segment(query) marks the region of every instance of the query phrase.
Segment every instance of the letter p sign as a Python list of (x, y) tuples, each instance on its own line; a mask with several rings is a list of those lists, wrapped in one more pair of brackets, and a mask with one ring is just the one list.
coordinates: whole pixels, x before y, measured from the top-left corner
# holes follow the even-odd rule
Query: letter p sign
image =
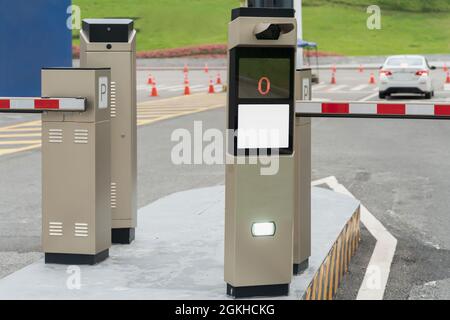
[(99, 102), (98, 100), (99, 109), (106, 109), (108, 106), (108, 78), (106, 77), (100, 77), (99, 80)]

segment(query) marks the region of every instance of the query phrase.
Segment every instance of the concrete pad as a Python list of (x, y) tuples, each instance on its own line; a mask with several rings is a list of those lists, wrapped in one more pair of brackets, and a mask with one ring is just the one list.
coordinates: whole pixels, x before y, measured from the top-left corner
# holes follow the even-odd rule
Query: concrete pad
[[(224, 191), (224, 186), (191, 190), (174, 194), (158, 200), (139, 211), (139, 225), (136, 236), (136, 240), (131, 246), (114, 246), (110, 251), (110, 258), (97, 266), (82, 266), (80, 269), (81, 289), (73, 289), (73, 285), (77, 283), (77, 269), (59, 265), (45, 265), (42, 259), (0, 280), (0, 299), (172, 299), (227, 299), (226, 288), (223, 277)], [(310, 260), (310, 266), (304, 274), (293, 279), (290, 296), (283, 299), (301, 299), (314, 276), (332, 247), (340, 233), (359, 206), (359, 202), (349, 197), (321, 188), (313, 188), (312, 196), (313, 254)]]

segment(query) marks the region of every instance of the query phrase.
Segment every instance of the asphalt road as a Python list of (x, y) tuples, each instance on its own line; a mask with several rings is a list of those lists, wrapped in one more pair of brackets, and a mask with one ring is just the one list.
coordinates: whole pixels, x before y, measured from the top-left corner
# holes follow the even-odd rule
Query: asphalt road
[[(449, 298), (442, 292), (449, 292), (450, 264), (450, 237), (448, 233), (450, 227), (449, 168), (450, 145), (447, 138), (450, 133), (450, 121), (418, 120), (337, 119), (321, 119), (313, 119), (313, 178), (319, 178), (334, 175), (371, 211), (398, 240), (398, 245), (385, 295), (385, 299), (406, 299)], [(376, 86), (362, 86), (368, 84), (369, 72), (361, 74), (355, 71), (337, 71), (337, 85), (333, 86), (326, 83), (315, 87), (313, 95), (314, 99), (343, 100), (378, 100)], [(443, 90), (444, 74), (441, 70), (433, 73), (435, 81), (436, 95), (433, 101), (449, 102), (450, 92)], [(346, 277), (348, 294), (361, 284), (358, 280), (358, 266), (361, 262), (355, 261), (353, 267), (354, 277)], [(417, 100), (421, 97), (396, 96), (391, 100)], [(331, 76), (329, 72), (323, 72), (320, 77), (328, 82)]]
[[(450, 122), (426, 120), (313, 119), (313, 179), (335, 175), (386, 227), (399, 241), (385, 295), (385, 299), (413, 299), (444, 298), (449, 291), (450, 273), (450, 211), (450, 165), (447, 160), (450, 156)], [(2, 205), (0, 209), (0, 277), (14, 271), (39, 257), (41, 221), (40, 160), (40, 149), (28, 152), (0, 157), (0, 197)], [(225, 119), (224, 108), (150, 124), (139, 129), (139, 206), (145, 205), (165, 195), (188, 189), (224, 184), (224, 167), (199, 165), (177, 166), (170, 161), (170, 153), (174, 143), (170, 141), (170, 135), (176, 128), (186, 128), (192, 131), (194, 121), (203, 121), (204, 128), (224, 128)], [(344, 100), (377, 100), (377, 86), (368, 86), (369, 72), (361, 74), (356, 71), (338, 71), (338, 84), (334, 86), (324, 83), (314, 88), (313, 99)], [(363, 233), (362, 245), (339, 294), (340, 299), (355, 299), (374, 242), (368, 231)], [(434, 101), (450, 101), (450, 92), (437, 89)], [(442, 85), (444, 74), (436, 71), (437, 86)], [(328, 82), (330, 73), (325, 71), (320, 77)], [(169, 76), (173, 83), (180, 81)], [(203, 79), (204, 75), (200, 73), (198, 80)]]

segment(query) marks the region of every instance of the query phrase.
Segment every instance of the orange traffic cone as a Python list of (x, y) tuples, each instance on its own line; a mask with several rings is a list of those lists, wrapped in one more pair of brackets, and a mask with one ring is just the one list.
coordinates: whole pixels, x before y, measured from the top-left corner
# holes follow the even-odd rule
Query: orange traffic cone
[(208, 64), (205, 64), (204, 71), (206, 74), (207, 72), (208, 74), (209, 70)]
[(336, 76), (334, 72), (333, 71), (330, 83), (332, 84), (336, 84), (337, 83), (336, 78)]
[(184, 82), (185, 86), (187, 84), (189, 84), (188, 74), (186, 73), (185, 72), (184, 78)]
[(360, 73), (363, 73), (364, 71), (363, 65), (360, 65), (359, 70)]
[(221, 85), (222, 83), (220, 72), (217, 74), (216, 84), (218, 85)]
[(332, 68), (332, 72), (335, 73), (336, 73), (337, 70), (336, 65), (333, 65)]
[(370, 84), (376, 84), (374, 73), (372, 72), (370, 76), (369, 83)]
[(158, 91), (156, 86), (156, 82), (153, 78), (153, 81), (151, 93), (151, 97), (158, 97), (159, 95), (158, 96)]
[(444, 63), (443, 70), (444, 72), (448, 72), (449, 70), (447, 65), (445, 64), (447, 63)]
[(149, 85), (153, 85), (153, 78), (151, 74), (148, 79), (148, 83)]
[(450, 72), (448, 71), (447, 70), (446, 84), (450, 84)]
[(215, 90), (214, 85), (212, 79), (210, 81), (208, 93), (213, 94), (215, 93)]
[(187, 64), (185, 64), (184, 67), (183, 71), (186, 75), (189, 71), (189, 69)]
[(190, 85), (189, 87), (189, 83), (188, 79), (186, 83), (185, 81), (185, 84), (184, 95), (189, 95), (191, 94)]

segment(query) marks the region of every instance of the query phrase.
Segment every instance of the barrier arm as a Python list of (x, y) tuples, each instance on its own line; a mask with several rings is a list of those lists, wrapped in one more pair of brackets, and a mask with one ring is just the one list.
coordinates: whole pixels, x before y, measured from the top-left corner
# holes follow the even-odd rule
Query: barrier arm
[(47, 97), (40, 97), (36, 98), (30, 97), (25, 98), (15, 97), (0, 97), (0, 112), (23, 113), (41, 113), (45, 111), (80, 112), (84, 112), (86, 109), (86, 98), (69, 98)]
[(329, 117), (352, 118), (380, 118), (403, 119), (435, 119), (450, 120), (450, 103), (412, 102), (405, 103), (385, 102), (348, 102), (310, 101), (296, 101), (296, 115), (302, 117)]

